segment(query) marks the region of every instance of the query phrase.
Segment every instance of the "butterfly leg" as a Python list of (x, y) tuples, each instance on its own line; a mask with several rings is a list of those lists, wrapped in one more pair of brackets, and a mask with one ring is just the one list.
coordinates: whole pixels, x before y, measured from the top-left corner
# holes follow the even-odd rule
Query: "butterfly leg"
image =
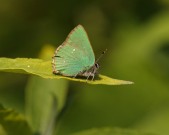
[(95, 74), (93, 74), (92, 77), (92, 82), (94, 80)]
[(92, 80), (93, 82), (97, 69), (98, 68), (94, 68), (92, 72), (91, 71), (92, 75)]
[(87, 81), (91, 75), (92, 73), (91, 71), (87, 77), (86, 81), (87, 83)]
[(73, 76), (73, 79), (74, 77), (75, 79), (78, 74), (77, 72), (77, 74)]

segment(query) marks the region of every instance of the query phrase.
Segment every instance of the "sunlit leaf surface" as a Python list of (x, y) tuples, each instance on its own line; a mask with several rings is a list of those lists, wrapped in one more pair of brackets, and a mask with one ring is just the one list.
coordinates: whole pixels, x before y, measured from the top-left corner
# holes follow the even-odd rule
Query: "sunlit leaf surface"
[(111, 78), (103, 75), (98, 75), (100, 76), (96, 77), (94, 81), (89, 81), (91, 80), (86, 81), (86, 78), (72, 78), (59, 75), (56, 75), (52, 74), (52, 68), (51, 61), (45, 61), (41, 59), (23, 58), (9, 59), (11, 58), (0, 58), (0, 71), (12, 72), (17, 73), (23, 73), (36, 75), (44, 78), (55, 79), (60, 79), (62, 78), (74, 81), (85, 82), (92, 84), (97, 84), (114, 85), (131, 84), (133, 83), (129, 81), (120, 80)]

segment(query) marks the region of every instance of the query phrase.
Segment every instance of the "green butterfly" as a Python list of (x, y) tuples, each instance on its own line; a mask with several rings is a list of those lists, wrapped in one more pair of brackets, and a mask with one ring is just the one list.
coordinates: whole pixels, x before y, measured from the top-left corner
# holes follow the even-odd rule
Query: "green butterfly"
[(64, 76), (76, 77), (77, 76), (83, 76), (87, 77), (87, 81), (90, 76), (91, 76), (93, 81), (95, 74), (96, 74), (99, 67), (99, 64), (95, 60), (95, 56), (89, 40), (86, 32), (82, 25), (79, 25), (73, 29), (69, 34), (66, 39), (56, 50), (52, 59), (53, 71), (54, 74), (60, 74)]

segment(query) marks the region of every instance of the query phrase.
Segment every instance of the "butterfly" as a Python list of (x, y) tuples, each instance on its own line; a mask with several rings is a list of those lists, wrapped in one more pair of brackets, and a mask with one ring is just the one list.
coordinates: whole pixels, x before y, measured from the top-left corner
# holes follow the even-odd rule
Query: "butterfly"
[[(92, 77), (92, 81), (97, 73), (98, 68), (99, 70), (99, 64), (95, 60), (95, 56), (87, 34), (85, 30), (82, 25), (78, 25), (70, 32), (66, 39), (56, 50), (53, 57), (52, 56), (52, 61), (53, 73), (55, 74), (59, 74), (64, 76), (68, 76), (72, 77), (81, 76), (87, 77), (86, 81), (87, 79), (88, 81), (89, 77)], [(105, 52), (101, 53), (104, 54)]]

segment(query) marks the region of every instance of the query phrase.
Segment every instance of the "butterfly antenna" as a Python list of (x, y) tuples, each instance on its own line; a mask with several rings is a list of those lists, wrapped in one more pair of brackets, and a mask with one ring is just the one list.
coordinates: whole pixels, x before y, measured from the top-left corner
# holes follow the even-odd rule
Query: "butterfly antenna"
[(107, 49), (106, 50), (102, 52), (102, 53), (95, 62), (96, 63), (99, 61), (102, 56), (106, 53)]

